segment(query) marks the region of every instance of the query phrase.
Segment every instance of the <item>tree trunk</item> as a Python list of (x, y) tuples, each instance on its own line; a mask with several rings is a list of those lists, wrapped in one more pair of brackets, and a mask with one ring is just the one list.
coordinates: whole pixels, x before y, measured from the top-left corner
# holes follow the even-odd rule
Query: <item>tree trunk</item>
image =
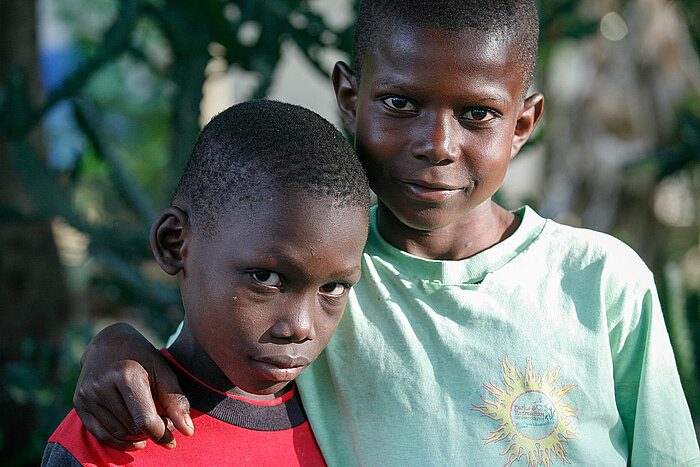
[[(61, 266), (49, 222), (32, 218), (32, 202), (30, 196), (13, 175), (9, 155), (13, 142), (8, 135), (0, 133), (0, 334), (0, 370), (8, 363), (22, 358), (22, 341), (28, 338), (40, 343), (56, 338), (64, 326), (68, 313), (68, 297)], [(9, 72), (20, 71), (25, 77), (31, 101), (36, 105), (40, 97), (40, 79), (37, 48), (36, 3), (32, 0), (1, 0), (0, 8), (0, 83), (7, 79)], [(31, 438), (30, 433), (35, 424), (35, 407), (27, 401), (14, 400), (4, 386), (0, 391), (0, 419), (11, 422), (2, 424), (3, 458), (21, 459)], [(39, 154), (44, 152), (41, 130), (37, 128), (23, 136)], [(26, 460), (30, 464), (37, 460)]]

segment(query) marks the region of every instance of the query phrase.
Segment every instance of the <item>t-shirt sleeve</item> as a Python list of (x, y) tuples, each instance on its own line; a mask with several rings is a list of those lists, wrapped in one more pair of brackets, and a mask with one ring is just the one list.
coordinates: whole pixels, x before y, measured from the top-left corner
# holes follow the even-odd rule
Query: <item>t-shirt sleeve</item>
[(79, 467), (82, 465), (67, 449), (57, 442), (49, 442), (46, 447), (41, 462), (41, 467)]
[(616, 403), (627, 434), (630, 449), (629, 458), (631, 465), (699, 465), (700, 453), (690, 413), (680, 381), (671, 345), (664, 321), (653, 277), (646, 267), (640, 264), (641, 273), (635, 278), (635, 268), (629, 269), (623, 280), (609, 279), (607, 293), (610, 344), (613, 362)]

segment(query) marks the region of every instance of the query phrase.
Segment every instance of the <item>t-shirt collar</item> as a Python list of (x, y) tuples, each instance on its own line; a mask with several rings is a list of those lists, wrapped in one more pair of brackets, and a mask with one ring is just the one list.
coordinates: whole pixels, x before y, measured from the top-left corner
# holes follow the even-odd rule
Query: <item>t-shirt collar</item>
[(379, 233), (377, 227), (377, 211), (376, 206), (371, 210), (370, 223), (370, 232), (365, 254), (375, 257), (374, 261), (386, 262), (388, 266), (396, 270), (398, 274), (423, 281), (434, 282), (449, 285), (479, 284), (490, 274), (498, 270), (527, 248), (537, 238), (544, 228), (546, 221), (527, 205), (511, 212), (522, 218), (520, 225), (512, 235), (499, 243), (469, 258), (458, 260), (432, 260), (418, 257), (397, 248), (387, 242)]

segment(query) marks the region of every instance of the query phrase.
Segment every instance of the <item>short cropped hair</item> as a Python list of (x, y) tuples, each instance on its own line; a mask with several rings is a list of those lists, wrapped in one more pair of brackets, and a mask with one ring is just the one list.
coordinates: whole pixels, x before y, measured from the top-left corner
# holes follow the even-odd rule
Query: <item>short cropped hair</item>
[(199, 230), (209, 233), (216, 229), (216, 218), (233, 208), (254, 206), (257, 200), (269, 195), (308, 196), (319, 199), (328, 199), (330, 205), (354, 205), (369, 210), (369, 188), (366, 176), (352, 147), (343, 135), (329, 122), (317, 114), (300, 106), (269, 100), (256, 100), (232, 106), (214, 117), (201, 131), (173, 196), (172, 204), (186, 203), (190, 222)]
[(360, 78), (362, 64), (371, 50), (378, 35), (396, 25), (407, 25), (421, 28), (442, 30), (455, 34), (469, 28), (487, 32), (498, 32), (510, 40), (510, 44), (519, 48), (519, 58), (522, 65), (521, 71), (525, 93), (533, 77), (537, 58), (539, 31), (539, 21), (533, 0), (361, 0), (354, 32), (353, 53), (355, 75)]

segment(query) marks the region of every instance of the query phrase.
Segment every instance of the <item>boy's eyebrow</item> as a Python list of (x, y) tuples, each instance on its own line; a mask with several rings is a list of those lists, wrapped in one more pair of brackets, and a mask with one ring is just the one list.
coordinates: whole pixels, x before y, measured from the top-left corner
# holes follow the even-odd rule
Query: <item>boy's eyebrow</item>
[(474, 104), (485, 104), (489, 103), (498, 104), (503, 104), (504, 102), (505, 101), (498, 96), (493, 96), (491, 97), (485, 97), (474, 101)]
[[(505, 104), (507, 100), (507, 96), (502, 95), (498, 90), (494, 90), (489, 93), (488, 87), (481, 87), (480, 92), (481, 96), (475, 99), (469, 98), (465, 98), (471, 105), (475, 105), (488, 103), (499, 104)], [(395, 89), (406, 94), (411, 94), (415, 92), (420, 92), (420, 90), (416, 91), (410, 88), (410, 82), (407, 86), (395, 81), (383, 80), (375, 81), (375, 86), (380, 89), (385, 88)]]
[(340, 276), (348, 276), (359, 275), (361, 272), (361, 265), (359, 264), (356, 266), (354, 266), (338, 272)]
[(383, 80), (381, 80), (381, 81), (374, 82), (377, 87), (386, 87), (397, 88), (403, 91), (407, 91), (405, 87), (402, 85), (393, 81)]
[[(279, 261), (299, 270), (303, 270), (303, 262), (286, 253), (277, 247), (272, 247), (266, 252), (268, 257)], [(357, 264), (342, 270), (336, 271), (331, 275), (336, 279), (358, 275), (361, 273), (361, 266), (359, 260)]]

